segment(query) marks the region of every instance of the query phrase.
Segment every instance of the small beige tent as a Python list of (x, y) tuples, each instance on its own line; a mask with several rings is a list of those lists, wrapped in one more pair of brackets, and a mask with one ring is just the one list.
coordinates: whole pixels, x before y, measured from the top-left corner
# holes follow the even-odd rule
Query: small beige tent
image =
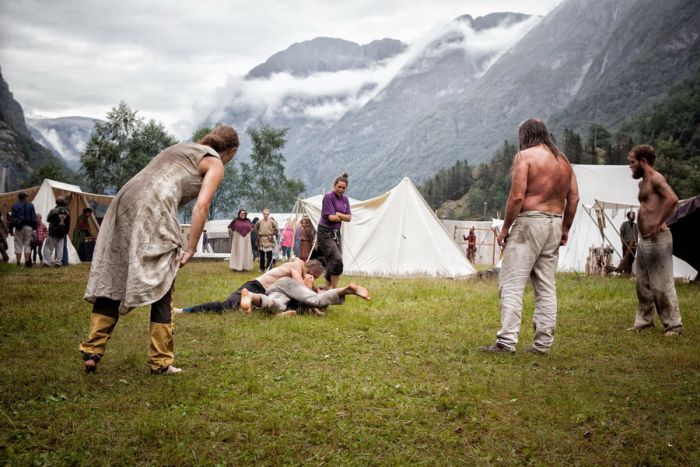
[[(69, 264), (81, 263), (77, 252), (70, 241), (70, 237), (77, 222), (78, 217), (85, 207), (90, 207), (90, 201), (110, 205), (113, 196), (85, 193), (79, 186), (47, 179), (45, 179), (40, 186), (20, 190), (28, 193), (28, 198), (34, 205), (37, 214), (41, 214), (45, 223), (50, 210), (56, 206), (56, 198), (62, 196), (67, 200), (71, 215), (71, 223), (69, 231), (68, 252)], [(0, 206), (6, 206), (8, 211), (14, 203), (18, 201), (18, 191), (0, 194)], [(99, 226), (94, 216), (90, 220), (92, 232), (96, 235), (99, 230)], [(14, 243), (11, 237), (8, 241), (8, 253), (12, 259), (14, 252)]]
[[(465, 257), (464, 253), (447, 232), (440, 221), (408, 178), (404, 178), (396, 187), (384, 194), (366, 201), (350, 200), (353, 221), (342, 225), (342, 243), (345, 274), (387, 277), (437, 277), (464, 278), (477, 272)], [(321, 214), (322, 195), (298, 201), (295, 211), (307, 214), (316, 228)]]

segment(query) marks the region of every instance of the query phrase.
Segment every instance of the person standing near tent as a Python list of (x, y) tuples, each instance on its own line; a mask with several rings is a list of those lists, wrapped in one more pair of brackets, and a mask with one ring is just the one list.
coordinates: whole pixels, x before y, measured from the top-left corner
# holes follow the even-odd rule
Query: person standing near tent
[(259, 220), (255, 225), (254, 230), (257, 236), (258, 244), (258, 249), (260, 257), (260, 272), (264, 272), (272, 266), (273, 258), (273, 252), (275, 249), (278, 233), (278, 225), (276, 220), (270, 216), (270, 210), (267, 208), (263, 208), (263, 219)]
[(21, 263), (22, 255), (24, 253), (25, 266), (30, 267), (32, 263), (30, 255), (31, 253), (31, 241), (36, 220), (36, 214), (34, 205), (27, 201), (27, 192), (20, 192), (18, 195), (18, 202), (12, 205), (9, 222), (10, 235), (14, 234), (14, 242), (15, 254), (18, 267)]
[(283, 259), (288, 260), (292, 258), (292, 248), (293, 244), (294, 230), (292, 224), (292, 219), (288, 218), (281, 235), (281, 241), (282, 255)]
[(644, 144), (632, 149), (628, 156), (629, 165), (634, 179), (640, 180), (638, 199), (640, 203), (638, 225), (641, 238), (637, 249), (636, 290), (639, 303), (634, 323), (628, 330), (634, 332), (638, 332), (644, 329), (654, 327), (653, 316), (655, 307), (663, 325), (665, 336), (670, 337), (681, 335), (683, 328), (673, 275), (673, 239), (670, 231), (665, 222), (678, 204), (678, 198), (661, 174), (655, 170), (655, 150), (652, 146)]
[[(80, 346), (86, 372), (94, 372), (121, 314), (126, 314), (134, 308), (150, 304), (150, 349), (148, 363), (152, 374), (172, 374), (182, 371), (172, 365), (174, 357), (173, 327), (171, 317), (171, 293), (177, 271), (192, 258), (203, 230), (209, 208), (215, 193), (224, 176), (224, 165), (233, 159), (239, 147), (239, 137), (232, 127), (220, 125), (195, 143), (189, 142), (178, 143), (163, 150), (121, 188), (106, 212), (95, 247), (91, 269), (84, 298), (93, 304), (88, 337)], [(195, 198), (188, 242), (184, 246), (177, 215), (178, 208)]]
[(32, 259), (33, 263), (37, 264), (36, 261), (38, 254), (40, 264), (43, 264), (43, 244), (48, 235), (48, 230), (47, 225), (43, 223), (43, 219), (40, 213), (36, 213), (36, 227), (33, 234), (32, 245)]
[(54, 263), (55, 267), (63, 266), (64, 246), (70, 224), (70, 213), (65, 199), (59, 196), (56, 200), (56, 206), (51, 210), (47, 216), (47, 221), (49, 225), (48, 236), (44, 242), (43, 255), (43, 262), (44, 266), (51, 266), (52, 258), (54, 258)]
[(572, 167), (565, 155), (558, 150), (543, 122), (537, 119), (528, 119), (519, 125), (519, 150), (513, 162), (511, 189), (508, 197), (505, 218), (497, 241), (505, 250), (499, 280), (501, 325), (495, 344), (481, 349), (485, 351), (513, 353), (518, 342), (521, 321), (523, 293), (528, 279), (532, 281), (535, 297), (535, 305), (533, 321), (535, 332), (530, 353), (547, 354), (552, 344), (556, 324), (557, 306), (555, 279), (559, 246), (567, 244), (569, 231), (575, 215), (579, 198), (577, 182)]
[(476, 245), (476, 239), (475, 228), (471, 226), (468, 236), (463, 236), (463, 240), (467, 241), (467, 259), (473, 264), (475, 259)]
[(229, 268), (235, 272), (252, 270), (253, 266), (253, 260), (251, 243), (248, 236), (251, 232), (253, 228), (251, 221), (247, 217), (247, 213), (244, 209), (240, 209), (236, 217), (228, 226), (229, 234), (231, 241), (231, 254), (229, 264)]
[(83, 210), (81, 215), (77, 218), (76, 225), (73, 231), (72, 238), (72, 243), (76, 251), (80, 251), (80, 245), (88, 238), (92, 236), (89, 220), (93, 213), (92, 209), (86, 206)]
[(304, 261), (308, 260), (313, 246), (314, 240), (316, 237), (316, 232), (314, 229), (308, 216), (304, 215), (300, 222), (300, 234), (299, 257)]
[(343, 270), (341, 227), (343, 222), (350, 222), (352, 218), (349, 199), (344, 195), (348, 185), (348, 174), (344, 173), (334, 180), (332, 191), (324, 194), (317, 235), (317, 243), (319, 251), (326, 261), (326, 270), (325, 277), (329, 287), (335, 289)]
[(635, 222), (635, 215), (633, 211), (631, 211), (626, 214), (627, 220), (620, 226), (620, 235), (623, 248), (623, 257), (619, 266), (618, 267), (618, 272), (630, 275), (632, 272), (632, 267), (635, 259), (639, 234), (637, 225)]

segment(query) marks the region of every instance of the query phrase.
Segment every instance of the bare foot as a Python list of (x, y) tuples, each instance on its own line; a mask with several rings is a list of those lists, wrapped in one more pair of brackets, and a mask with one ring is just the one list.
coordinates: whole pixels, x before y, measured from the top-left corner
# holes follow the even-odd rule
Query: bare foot
[(252, 300), (251, 293), (248, 289), (243, 289), (241, 292), (241, 299), (240, 306), (243, 311), (245, 314), (249, 314), (251, 312)]
[(354, 283), (351, 283), (346, 287), (354, 294), (366, 300), (371, 300), (371, 298), (367, 289)]
[(171, 313), (173, 314), (184, 313), (183, 309), (181, 308), (171, 307)]
[(279, 317), (292, 317), (297, 316), (297, 312), (294, 310), (287, 310), (289, 311), (282, 312), (276, 315)]

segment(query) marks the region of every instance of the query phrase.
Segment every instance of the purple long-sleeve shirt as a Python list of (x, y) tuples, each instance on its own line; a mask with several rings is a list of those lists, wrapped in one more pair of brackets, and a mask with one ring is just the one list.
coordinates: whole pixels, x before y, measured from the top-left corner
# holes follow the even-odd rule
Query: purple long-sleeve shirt
[(320, 224), (335, 230), (340, 230), (342, 222), (333, 222), (328, 219), (328, 215), (335, 215), (336, 213), (351, 214), (349, 199), (343, 194), (340, 198), (332, 191), (325, 194), (323, 198)]

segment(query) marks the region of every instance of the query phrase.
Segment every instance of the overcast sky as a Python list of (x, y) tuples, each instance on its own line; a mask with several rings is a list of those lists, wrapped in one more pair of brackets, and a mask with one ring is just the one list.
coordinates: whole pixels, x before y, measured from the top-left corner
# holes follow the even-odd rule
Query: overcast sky
[(513, 0), (354, 0), (343, 2), (327, 0), (200, 0), (196, 2), (180, 0), (149, 1), (145, 0), (104, 1), (100, 0), (0, 0), (0, 65), (3, 76), (28, 117), (55, 117), (76, 115), (103, 118), (108, 110), (124, 100), (143, 116), (161, 121), (180, 138), (187, 138), (205, 103), (211, 103), (221, 88), (271, 56), (295, 43), (321, 36), (342, 38), (362, 44), (386, 37), (398, 39), (410, 44), (436, 27), (464, 13), (475, 17), (498, 11), (508, 11), (545, 15), (562, 0), (517, 1)]

